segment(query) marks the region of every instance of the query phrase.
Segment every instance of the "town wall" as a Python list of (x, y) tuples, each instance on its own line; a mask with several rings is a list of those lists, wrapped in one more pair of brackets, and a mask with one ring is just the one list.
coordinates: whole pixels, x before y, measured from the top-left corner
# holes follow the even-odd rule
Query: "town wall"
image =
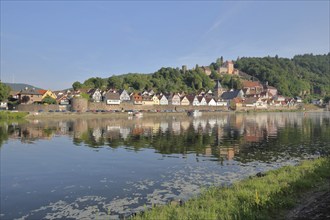
[[(186, 106), (177, 105), (136, 105), (130, 102), (121, 103), (120, 105), (109, 105), (104, 102), (88, 102), (84, 99), (73, 99), (72, 106), (68, 105), (69, 106), (61, 105), (47, 105), (39, 104), (41, 105), (31, 104), (24, 104), (18, 105), (17, 110), (21, 111), (36, 112), (41, 110), (47, 112), (51, 110), (53, 111), (60, 110), (73, 110), (81, 112), (86, 112), (87, 110), (94, 111), (100, 110), (109, 111), (118, 110), (116, 111), (131, 110), (146, 111), (151, 110), (164, 111), (168, 110), (173, 111), (173, 110), (180, 111), (185, 111), (195, 109), (205, 111), (209, 110), (211, 111), (220, 110), (224, 111), (229, 109), (225, 106), (194, 106), (190, 105)], [(261, 109), (253, 107), (237, 107), (236, 111), (261, 110), (269, 111), (276, 110), (294, 110), (298, 107), (288, 107), (286, 106), (282, 107), (268, 106), (268, 108), (263, 108)]]
[(18, 105), (16, 110), (21, 111), (36, 112), (40, 110), (44, 111), (48, 111), (53, 110), (53, 111), (60, 110), (67, 110), (66, 107), (67, 106), (54, 105), (34, 104), (22, 104)]
[(84, 112), (88, 110), (88, 100), (83, 98), (74, 98), (72, 99), (71, 100), (71, 106), (72, 110), (83, 112)]

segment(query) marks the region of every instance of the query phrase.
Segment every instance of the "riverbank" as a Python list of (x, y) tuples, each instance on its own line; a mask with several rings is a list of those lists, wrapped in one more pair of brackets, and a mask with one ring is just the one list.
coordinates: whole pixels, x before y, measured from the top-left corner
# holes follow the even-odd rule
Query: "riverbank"
[[(91, 118), (121, 118), (134, 117), (126, 112), (40, 112), (42, 113), (36, 112), (32, 112), (26, 116), (26, 119), (65, 119), (82, 118), (86, 119)], [(187, 117), (187, 112), (143, 112), (143, 117)], [(221, 111), (217, 112), (203, 112), (203, 116), (213, 115), (218, 114), (231, 114), (236, 113), (233, 111)]]
[(329, 193), (330, 165), (330, 157), (301, 162), (298, 166), (291, 166), (283, 167), (277, 170), (271, 171), (264, 174), (260, 174), (242, 181), (236, 183), (229, 187), (212, 187), (206, 190), (198, 196), (187, 201), (182, 204), (178, 203), (172, 203), (168, 205), (154, 208), (134, 217), (134, 219), (285, 219), (289, 210), (293, 208), (305, 194), (311, 191), (314, 187), (318, 186), (329, 187), (326, 189)]
[[(126, 118), (130, 116), (127, 112), (23, 112), (25, 119), (65, 119), (86, 118), (84, 119), (93, 118), (122, 118), (120, 119)], [(324, 109), (311, 109), (306, 111), (298, 110), (276, 110), (272, 111), (268, 110), (260, 110), (238, 111), (203, 111), (202, 116), (220, 115), (227, 114), (261, 113), (274, 112), (324, 112)], [(145, 111), (147, 112), (143, 112), (143, 117), (180, 117), (187, 116), (187, 112), (183, 111), (171, 112), (151, 112)]]
[(19, 120), (24, 118), (28, 115), (30, 114), (27, 112), (20, 112), (4, 111), (0, 111), (0, 120)]

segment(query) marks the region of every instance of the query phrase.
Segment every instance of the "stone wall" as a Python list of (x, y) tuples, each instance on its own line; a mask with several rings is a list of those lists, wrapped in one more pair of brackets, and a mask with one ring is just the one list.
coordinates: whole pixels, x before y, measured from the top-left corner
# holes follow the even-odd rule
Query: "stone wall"
[(55, 111), (58, 110), (67, 110), (67, 106), (59, 105), (49, 105), (39, 104), (41, 105), (33, 104), (21, 104), (17, 106), (17, 110), (20, 111), (36, 112), (40, 110), (45, 111), (45, 112), (51, 110)]
[(83, 112), (86, 112), (88, 109), (88, 104), (89, 104), (87, 99), (81, 98), (74, 98), (72, 99), (71, 100), (71, 104), (72, 110)]
[(218, 106), (219, 107), (211, 106), (194, 106), (190, 105), (188, 106), (184, 106), (178, 105), (180, 106), (170, 105), (133, 105), (135, 104), (129, 102), (125, 103), (121, 103), (120, 105), (107, 105), (106, 103), (102, 102), (99, 103), (95, 102), (90, 102), (88, 108), (88, 109), (93, 111), (98, 110), (108, 110), (106, 111), (113, 110), (121, 110), (119, 111), (126, 110), (157, 110), (161, 111), (168, 110), (176, 110), (178, 111), (195, 109), (204, 110), (225, 110), (229, 109), (226, 107), (222, 107)]
[[(220, 106), (193, 106), (191, 105), (187, 106), (163, 105), (149, 105), (151, 106), (143, 105), (135, 105), (130, 102), (121, 103), (120, 105), (109, 105), (104, 102), (89, 102), (85, 99), (72, 99), (72, 109), (70, 105), (67, 106), (63, 105), (48, 105), (24, 104), (18, 105), (17, 110), (22, 111), (36, 112), (40, 110), (47, 112), (50, 110), (56, 111), (57, 110), (75, 110), (81, 112), (85, 112), (88, 110), (94, 111), (99, 110), (103, 110), (107, 111), (116, 110), (122, 111), (123, 110), (144, 110), (142, 111), (153, 110), (164, 111), (168, 110), (185, 111), (194, 109), (215, 111), (216, 110), (228, 110), (228, 107)], [(266, 109), (256, 109), (257, 110), (273, 111), (274, 110), (291, 110), (298, 109), (295, 107), (269, 107)], [(254, 107), (239, 107), (236, 111), (242, 111), (255, 110)]]

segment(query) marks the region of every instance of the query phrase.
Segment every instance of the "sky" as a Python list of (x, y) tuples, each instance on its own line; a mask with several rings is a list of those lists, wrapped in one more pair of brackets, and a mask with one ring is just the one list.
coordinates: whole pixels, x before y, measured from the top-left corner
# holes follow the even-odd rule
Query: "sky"
[(25, 83), (46, 89), (56, 90), (70, 88), (73, 82), (78, 81), (82, 82), (91, 77), (100, 77), (105, 78), (114, 75), (129, 73), (152, 73), (163, 67), (180, 67), (186, 64), (190, 69), (196, 65), (208, 65), (221, 56), (226, 60), (235, 60), (239, 57), (254, 57), (275, 56), (291, 58), (295, 55), (308, 53), (325, 54), (329, 52), (330, 44), (329, 24), (330, 4), (328, 0), (322, 1), (163, 1), (156, 2), (147, 1), (1, 1), (1, 28), (0, 32), (1, 42), (1, 82)]

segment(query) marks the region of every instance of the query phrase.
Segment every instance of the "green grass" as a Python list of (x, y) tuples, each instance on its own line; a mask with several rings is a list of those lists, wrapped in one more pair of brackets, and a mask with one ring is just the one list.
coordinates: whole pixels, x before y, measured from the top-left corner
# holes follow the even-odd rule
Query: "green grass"
[(9, 120), (18, 119), (22, 119), (27, 115), (29, 114), (26, 112), (16, 112), (4, 111), (0, 111), (0, 120)]
[(281, 168), (277, 170), (267, 172), (265, 176), (261, 177), (252, 177), (236, 183), (229, 187), (212, 187), (205, 190), (198, 196), (187, 201), (181, 206), (173, 206), (169, 205), (151, 208), (144, 213), (137, 216), (133, 219), (190, 219), (194, 220), (215, 219), (269, 219), (280, 218), (284, 218), (280, 216), (286, 210), (292, 208), (296, 203), (299, 196), (318, 185), (330, 180), (330, 157), (326, 158), (321, 158), (310, 161), (305, 161), (297, 166), (289, 166)]

